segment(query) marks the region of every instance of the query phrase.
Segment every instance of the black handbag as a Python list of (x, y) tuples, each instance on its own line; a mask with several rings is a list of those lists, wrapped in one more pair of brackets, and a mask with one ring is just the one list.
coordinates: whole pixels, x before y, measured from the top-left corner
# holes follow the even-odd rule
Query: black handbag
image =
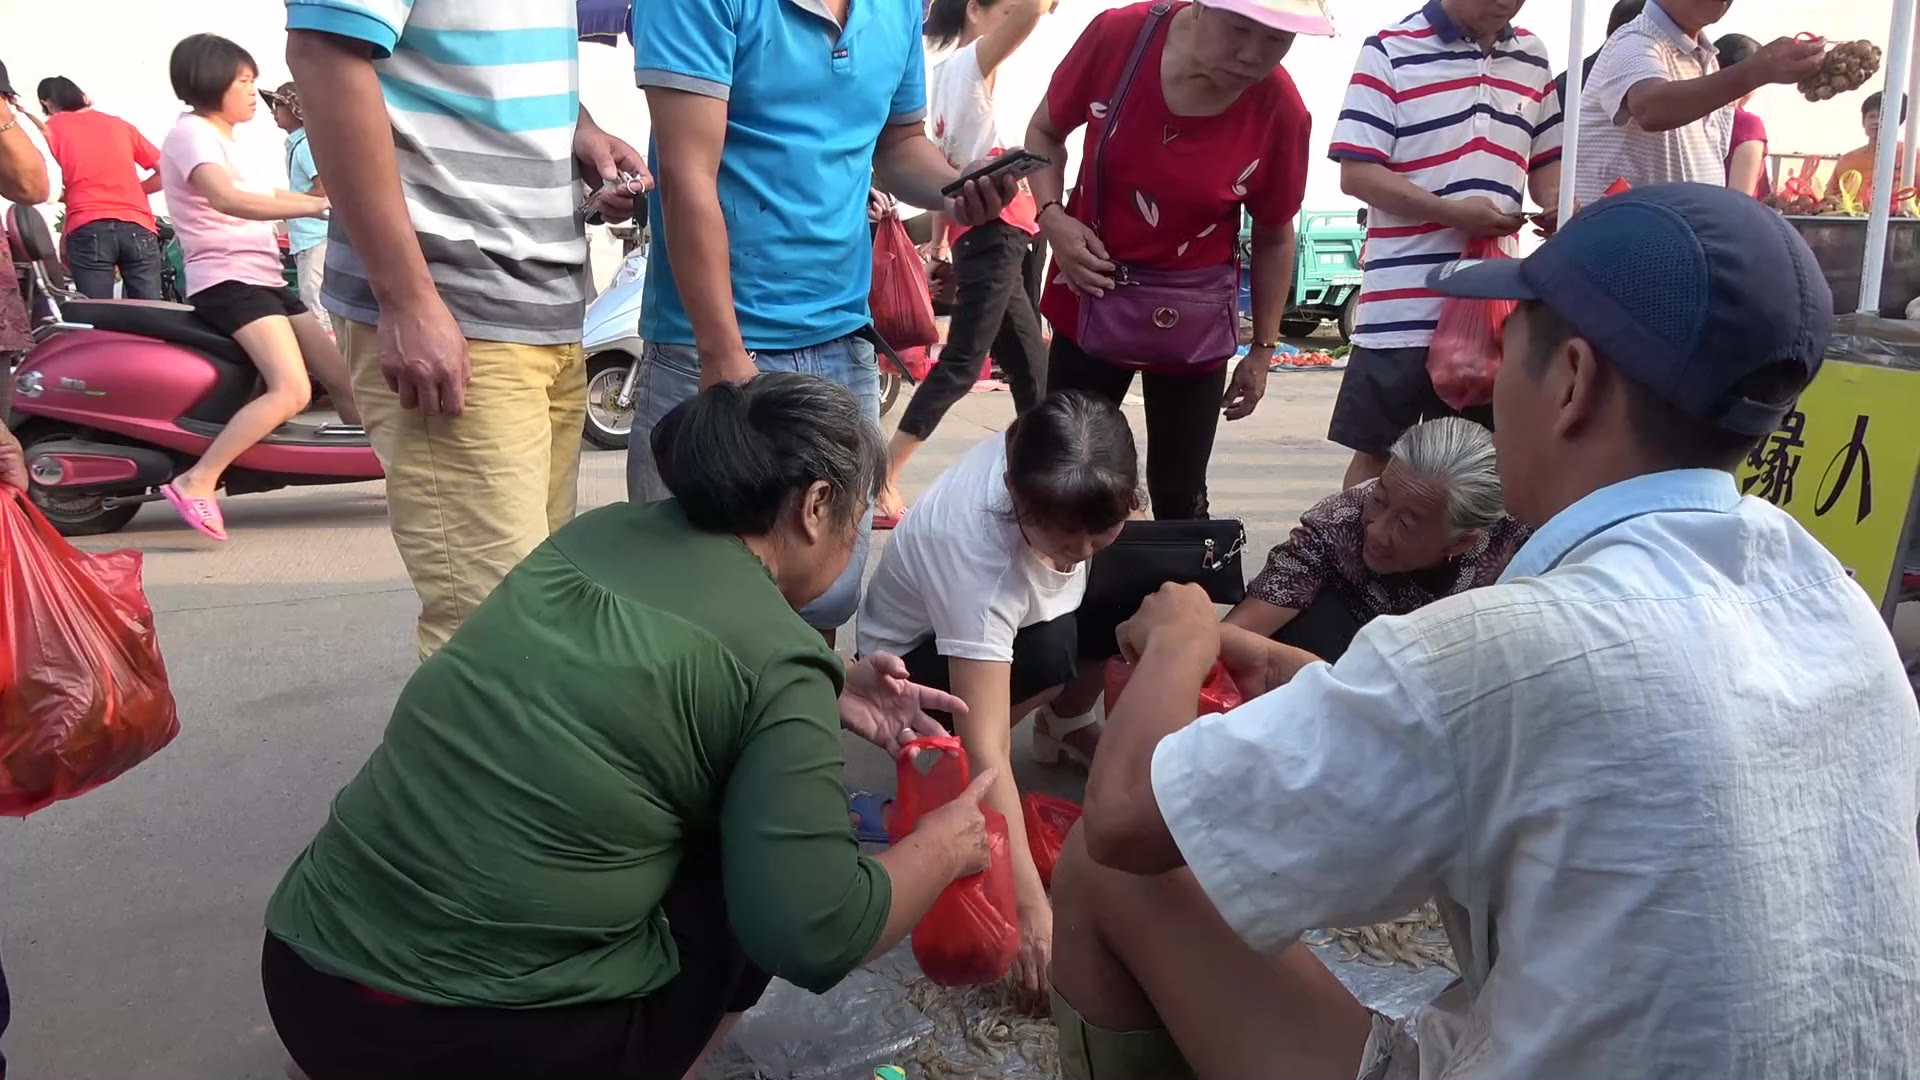
[(1128, 521), (1113, 544), (1092, 558), (1082, 610), (1082, 620), (1116, 626), (1132, 616), (1145, 598), (1167, 583), (1200, 584), (1216, 604), (1233, 605), (1245, 598), (1246, 586), (1241, 557), (1248, 539), (1244, 523), (1236, 519)]

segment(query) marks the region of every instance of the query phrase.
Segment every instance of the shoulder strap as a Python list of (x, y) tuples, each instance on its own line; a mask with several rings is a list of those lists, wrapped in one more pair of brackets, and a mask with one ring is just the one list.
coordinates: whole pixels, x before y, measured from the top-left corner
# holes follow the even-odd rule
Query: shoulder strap
[(1107, 145), (1116, 129), (1123, 105), (1145, 52), (1158, 26), (1171, 10), (1169, 0), (1161, 0), (1151, 8), (1116, 83), (1115, 88), (1108, 101), (1104, 126), (1090, 163), (1089, 198), (1089, 225), (1097, 235), (1100, 229), (1101, 185), (1102, 163)]

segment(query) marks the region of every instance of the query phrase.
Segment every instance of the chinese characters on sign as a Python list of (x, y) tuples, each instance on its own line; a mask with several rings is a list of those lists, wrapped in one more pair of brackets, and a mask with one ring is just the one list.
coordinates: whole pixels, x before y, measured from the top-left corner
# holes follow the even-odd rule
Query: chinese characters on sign
[[(1754, 447), (1746, 462), (1752, 473), (1741, 482), (1742, 491), (1784, 508), (1794, 502), (1794, 485), (1806, 443), (1806, 414), (1796, 410), (1787, 414), (1776, 432)], [(1833, 454), (1823, 471), (1815, 495), (1814, 517), (1826, 517), (1849, 491), (1856, 491), (1854, 524), (1863, 523), (1872, 512), (1872, 467), (1866, 439), (1871, 417), (1859, 413), (1854, 419), (1851, 439)]]

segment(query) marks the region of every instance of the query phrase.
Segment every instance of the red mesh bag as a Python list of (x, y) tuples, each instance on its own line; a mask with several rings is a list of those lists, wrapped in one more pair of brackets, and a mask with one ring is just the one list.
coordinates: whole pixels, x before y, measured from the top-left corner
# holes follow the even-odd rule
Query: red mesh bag
[(897, 217), (889, 216), (879, 222), (874, 237), (870, 305), (874, 329), (895, 351), (931, 345), (938, 341), (938, 330), (924, 264), (903, 223)]
[[(1008, 824), (1002, 815), (983, 805), (989, 842), (989, 867), (984, 871), (949, 883), (911, 934), (912, 952), (923, 973), (937, 985), (958, 986), (991, 983), (1005, 977), (1018, 950), (1020, 938), (1008, 844)], [(890, 831), (896, 842), (911, 832), (919, 817), (955, 799), (971, 780), (967, 757), (958, 737), (918, 738), (905, 746), (897, 760), (897, 789)]]
[[(1493, 384), (1501, 363), (1503, 326), (1506, 320), (1518, 306), (1516, 301), (1455, 298), (1445, 300), (1428, 353), (1427, 369), (1437, 395), (1451, 407), (1459, 411), (1491, 402)], [(1464, 258), (1471, 260), (1511, 258), (1498, 238), (1481, 238), (1470, 241)]]
[(0, 814), (21, 816), (103, 785), (156, 753), (178, 734), (177, 718), (148, 603), (141, 587), (141, 553), (130, 550), (90, 556), (64, 541), (20, 490), (0, 485)]
[[(1245, 703), (1245, 698), (1222, 663), (1217, 660), (1203, 685), (1196, 707), (1195, 716), (1227, 712)], [(1104, 671), (1105, 699), (1108, 712), (1112, 711), (1133, 674), (1134, 666), (1121, 658), (1116, 657), (1107, 660)]]
[(1044, 886), (1050, 889), (1052, 877), (1059, 853), (1072, 826), (1082, 815), (1082, 807), (1070, 801), (1038, 793), (1030, 793), (1022, 797), (1022, 808), (1029, 849)]

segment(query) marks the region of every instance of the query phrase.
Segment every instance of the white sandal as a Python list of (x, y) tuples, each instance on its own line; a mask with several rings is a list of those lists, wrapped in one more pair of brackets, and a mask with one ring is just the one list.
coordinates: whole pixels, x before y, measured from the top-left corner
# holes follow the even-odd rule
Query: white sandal
[(1031, 758), (1037, 764), (1051, 766), (1059, 764), (1063, 757), (1080, 768), (1090, 768), (1090, 762), (1086, 754), (1077, 747), (1064, 741), (1067, 736), (1079, 731), (1102, 723), (1105, 712), (1101, 703), (1097, 702), (1087, 713), (1072, 717), (1062, 717), (1054, 711), (1051, 705), (1043, 706), (1032, 713)]

